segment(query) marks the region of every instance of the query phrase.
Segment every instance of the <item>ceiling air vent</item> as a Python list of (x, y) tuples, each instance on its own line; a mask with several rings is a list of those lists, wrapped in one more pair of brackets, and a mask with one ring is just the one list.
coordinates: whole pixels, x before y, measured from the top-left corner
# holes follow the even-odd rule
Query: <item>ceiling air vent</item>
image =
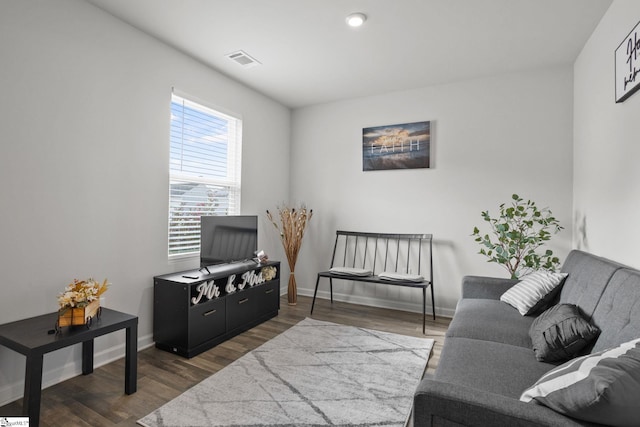
[(259, 65), (261, 63), (240, 49), (239, 51), (234, 52), (226, 55), (229, 59), (239, 64), (244, 68), (250, 68)]

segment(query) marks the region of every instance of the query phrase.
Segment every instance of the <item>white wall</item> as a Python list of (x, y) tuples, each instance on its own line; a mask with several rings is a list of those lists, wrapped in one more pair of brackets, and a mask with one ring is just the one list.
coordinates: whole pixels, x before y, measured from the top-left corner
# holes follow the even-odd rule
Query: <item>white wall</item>
[[(292, 118), (291, 199), (305, 201), (315, 214), (301, 251), (296, 277), (300, 294), (312, 294), (317, 272), (328, 268), (336, 229), (434, 234), (434, 275), (437, 311), (450, 316), (460, 296), (460, 283), (463, 275), (476, 274), (507, 276), (506, 272), (477, 253), (479, 248), (470, 236), (474, 226), (483, 224), (479, 212), (488, 209), (495, 214), (500, 203), (509, 201), (512, 192), (534, 200), (542, 207), (549, 206), (566, 229), (556, 236), (551, 247), (564, 259), (571, 246), (572, 170), (572, 69), (563, 67), (502, 75), (458, 83), (320, 105), (294, 110)], [(432, 169), (362, 172), (362, 127), (430, 120), (432, 124)], [(357, 284), (334, 287), (341, 300), (420, 311), (420, 291), (402, 288)], [(322, 282), (319, 294), (327, 298), (329, 284)]]
[[(572, 145), (573, 79), (571, 67), (561, 67), (489, 77), (457, 83), (303, 108), (290, 113), (288, 109), (152, 39), (86, 3), (74, 0), (54, 2), (0, 2), (0, 81), (4, 82), (0, 105), (0, 176), (5, 184), (0, 191), (0, 232), (4, 242), (0, 247), (2, 273), (0, 324), (56, 310), (56, 296), (72, 278), (107, 277), (113, 284), (107, 295), (107, 306), (140, 316), (140, 346), (151, 344), (152, 336), (152, 276), (195, 266), (196, 260), (170, 264), (166, 259), (169, 99), (172, 86), (240, 115), (244, 118), (243, 214), (259, 214), (283, 201), (304, 201), (315, 213), (304, 243), (296, 273), (300, 294), (312, 294), (316, 271), (327, 268), (335, 229), (435, 233), (436, 307), (441, 314), (451, 314), (459, 297), (460, 281), (464, 274), (507, 275), (500, 267), (485, 262), (470, 234), (474, 225), (482, 225), (480, 210), (494, 210), (514, 192), (551, 208), (566, 228), (551, 247), (563, 258), (571, 247), (573, 152)], [(633, 251), (605, 248), (604, 239), (612, 234), (599, 206), (616, 206), (616, 224), (637, 212), (631, 196), (605, 202), (637, 172), (613, 165), (631, 163), (638, 148), (630, 143), (639, 126), (628, 122), (631, 108), (637, 113), (639, 94), (619, 106), (613, 106), (613, 77), (609, 69), (615, 47), (638, 18), (625, 18), (633, 3), (616, 1), (575, 66), (577, 161), (591, 167), (576, 167), (576, 211), (588, 213), (589, 244), (616, 259)], [(432, 169), (362, 172), (361, 132), (363, 127), (425, 120), (432, 120)], [(369, 290), (358, 284), (354, 287), (335, 287), (340, 299), (419, 311), (420, 297), (414, 290), (383, 287)], [(0, 346), (0, 404), (21, 396), (24, 358)], [(45, 357), (45, 386), (80, 373), (79, 348), (58, 351)], [(101, 338), (96, 341), (96, 364), (122, 356), (124, 333)], [(285, 259), (271, 226), (261, 217), (260, 245), (275, 259)], [(589, 179), (607, 156), (617, 156), (605, 165), (612, 188)], [(613, 246), (632, 245), (619, 238)]]
[(622, 103), (616, 104), (614, 98), (614, 51), (640, 19), (640, 2), (633, 0), (615, 0), (581, 52), (574, 66), (574, 188), (575, 246), (640, 269), (640, 250), (637, 245), (640, 239), (640, 169), (637, 164), (640, 157), (640, 93), (636, 93)]
[[(279, 104), (215, 72), (82, 1), (31, 2), (11, 1), (0, 2), (0, 80), (3, 85), (0, 100), (0, 201), (0, 232), (1, 300), (0, 324), (57, 310), (56, 295), (74, 278), (108, 278), (112, 285), (106, 295), (108, 307), (139, 315), (139, 346), (152, 344), (152, 276), (197, 266), (197, 259), (169, 264), (167, 254), (169, 103), (172, 86), (242, 116), (244, 120), (243, 140), (242, 213), (260, 214), (288, 196), (290, 111)], [(22, 396), (24, 357), (0, 346), (0, 404)], [(79, 346), (45, 355), (45, 386), (80, 373)], [(96, 339), (96, 365), (124, 355), (124, 332)], [(273, 253), (280, 243), (264, 232), (267, 222), (261, 222), (260, 246)]]

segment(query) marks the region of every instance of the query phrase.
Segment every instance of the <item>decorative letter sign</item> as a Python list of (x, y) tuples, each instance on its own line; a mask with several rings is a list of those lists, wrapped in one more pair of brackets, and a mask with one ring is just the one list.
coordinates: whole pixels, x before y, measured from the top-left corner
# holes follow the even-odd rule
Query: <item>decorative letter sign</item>
[(616, 102), (622, 102), (640, 88), (640, 21), (618, 47), (615, 52), (615, 79)]
[(204, 295), (209, 300), (213, 298), (216, 298), (220, 296), (220, 291), (219, 287), (215, 284), (213, 280), (207, 282), (203, 282), (198, 285), (196, 289), (199, 293), (197, 297), (192, 297), (192, 304), (195, 305), (199, 303)]
[[(263, 267), (260, 271), (250, 270), (246, 271), (240, 275), (232, 274), (226, 278), (221, 278), (219, 282), (226, 281), (226, 285), (224, 285), (224, 292), (226, 295), (231, 294), (239, 290), (243, 290), (247, 287), (253, 287), (264, 283), (271, 280), (275, 279), (278, 270), (273, 266)], [(222, 290), (212, 279), (198, 284), (194, 287), (196, 292), (192, 291), (191, 305), (196, 305), (203, 302), (220, 297)]]
[(242, 274), (243, 283), (239, 286), (242, 290), (246, 284), (252, 287), (263, 283), (266, 281), (263, 277), (262, 273), (257, 274), (252, 270)]
[(227, 294), (230, 294), (236, 291), (236, 287), (234, 285), (235, 280), (236, 276), (234, 273), (233, 275), (229, 276), (227, 282), (227, 286), (226, 284), (225, 290)]

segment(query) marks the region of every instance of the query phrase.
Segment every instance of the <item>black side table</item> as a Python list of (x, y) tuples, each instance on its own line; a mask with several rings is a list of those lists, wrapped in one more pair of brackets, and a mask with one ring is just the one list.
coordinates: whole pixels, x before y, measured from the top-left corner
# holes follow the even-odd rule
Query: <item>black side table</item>
[(102, 308), (100, 317), (95, 317), (90, 327), (83, 326), (63, 327), (59, 333), (55, 334), (48, 333), (56, 326), (57, 312), (0, 325), (0, 344), (26, 356), (26, 364), (25, 383), (23, 403), (23, 414), (29, 416), (31, 426), (39, 426), (43, 363), (43, 357), (46, 353), (82, 342), (82, 374), (87, 375), (93, 372), (94, 347), (94, 338), (126, 328), (125, 373), (125, 394), (134, 394), (137, 389), (137, 333), (138, 317), (106, 308)]

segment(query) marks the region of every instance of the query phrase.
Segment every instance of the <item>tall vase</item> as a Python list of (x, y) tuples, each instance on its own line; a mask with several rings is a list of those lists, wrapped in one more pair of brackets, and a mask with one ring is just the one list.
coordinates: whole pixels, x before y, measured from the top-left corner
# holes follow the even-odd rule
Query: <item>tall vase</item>
[(292, 306), (297, 305), (297, 287), (294, 273), (293, 268), (290, 274), (288, 284), (288, 305)]

